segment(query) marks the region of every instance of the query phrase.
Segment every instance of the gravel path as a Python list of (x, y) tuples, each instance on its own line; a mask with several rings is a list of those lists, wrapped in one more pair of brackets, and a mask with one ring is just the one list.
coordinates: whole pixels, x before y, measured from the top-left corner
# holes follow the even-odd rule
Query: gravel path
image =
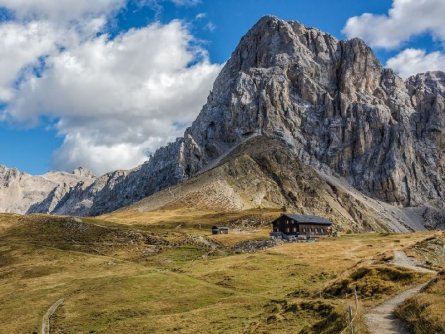
[(65, 300), (61, 299), (57, 301), (51, 306), (43, 317), (42, 320), (42, 325), (41, 334), (49, 334), (50, 332), (50, 319), (52, 315), (56, 312), (57, 308), (61, 306)]
[(408, 257), (404, 251), (395, 251), (394, 253), (394, 257), (392, 263), (393, 264), (413, 270), (418, 271), (416, 272), (431, 273), (435, 273), (435, 271), (430, 270), (426, 268), (420, 266), (418, 262), (413, 259)]
[[(372, 309), (365, 314), (365, 321), (371, 334), (409, 334), (407, 328), (401, 320), (396, 318), (394, 314), (395, 309), (406, 300), (420, 292), (420, 290), (428, 284), (428, 282), (408, 289), (389, 300)], [(393, 264), (420, 272), (429, 273), (435, 273), (435, 272), (419, 266), (417, 262), (410, 258), (402, 251), (395, 251), (394, 254)]]
[(381, 334), (410, 334), (403, 322), (399, 319), (395, 317), (393, 313), (396, 307), (403, 303), (406, 300), (417, 294), (427, 283), (425, 283), (405, 291), (371, 310), (365, 315), (365, 321), (369, 329), (370, 333)]

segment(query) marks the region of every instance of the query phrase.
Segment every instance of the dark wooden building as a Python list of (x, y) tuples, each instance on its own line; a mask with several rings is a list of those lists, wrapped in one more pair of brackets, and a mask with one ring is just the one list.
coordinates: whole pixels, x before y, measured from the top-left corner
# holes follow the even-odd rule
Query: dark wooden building
[(212, 229), (212, 234), (228, 234), (229, 232), (229, 228), (227, 227), (217, 226), (213, 226)]
[(313, 216), (292, 214), (282, 214), (279, 218), (273, 221), (273, 232), (270, 234), (275, 237), (300, 236), (317, 237), (322, 236), (326, 236), (331, 234), (331, 229), (332, 223), (328, 220), (322, 217), (317, 216)]

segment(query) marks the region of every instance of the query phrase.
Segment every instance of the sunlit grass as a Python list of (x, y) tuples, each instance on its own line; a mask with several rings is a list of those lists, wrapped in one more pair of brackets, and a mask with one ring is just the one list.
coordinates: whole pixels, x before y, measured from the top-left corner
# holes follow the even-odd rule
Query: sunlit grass
[[(195, 216), (178, 229), (177, 214), (171, 213), (171, 220), (142, 223), (143, 218), (136, 224), (116, 219), (109, 222), (105, 216), (95, 219), (84, 219), (84, 223), (77, 223), (71, 218), (36, 216), (31, 217), (0, 215), (0, 332), (5, 333), (31, 333), (38, 330), (42, 316), (55, 300), (64, 298), (65, 302), (52, 320), (53, 327), (65, 333), (148, 333), (271, 333), (306, 332), (335, 333), (344, 322), (344, 312), (350, 296), (325, 296), (322, 292), (342, 278), (349, 277), (361, 267), (385, 266), (381, 261), (384, 256), (396, 249), (408, 248), (430, 236), (432, 232), (405, 234), (369, 234), (347, 235), (334, 239), (324, 239), (319, 242), (286, 244), (254, 253), (234, 254), (229, 249), (239, 241), (267, 238), (268, 228), (264, 226), (211, 237), (208, 227), (216, 221), (228, 221), (240, 213), (206, 217), (202, 221)], [(363, 307), (372, 305), (405, 288), (407, 283), (391, 282), (391, 292), (377, 292), (374, 298), (362, 301)], [(203, 237), (218, 244), (218, 250), (213, 253), (203, 244), (193, 242), (190, 235)], [(412, 275), (409, 280), (413, 283), (423, 280), (423, 276)], [(372, 278), (378, 280), (380, 271), (374, 271)], [(331, 319), (330, 323), (322, 322), (327, 318)]]

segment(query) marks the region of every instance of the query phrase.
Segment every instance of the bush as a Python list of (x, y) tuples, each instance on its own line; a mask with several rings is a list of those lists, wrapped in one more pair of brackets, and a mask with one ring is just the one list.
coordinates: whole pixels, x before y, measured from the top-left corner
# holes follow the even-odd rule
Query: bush
[(354, 293), (354, 287), (362, 298), (375, 298), (383, 294), (391, 294), (397, 291), (400, 285), (404, 286), (412, 283), (419, 274), (408, 269), (391, 267), (390, 266), (380, 265), (382, 266), (361, 267), (352, 272), (349, 277), (340, 279), (333, 283), (323, 291), (327, 294), (336, 297), (342, 297), (348, 294)]

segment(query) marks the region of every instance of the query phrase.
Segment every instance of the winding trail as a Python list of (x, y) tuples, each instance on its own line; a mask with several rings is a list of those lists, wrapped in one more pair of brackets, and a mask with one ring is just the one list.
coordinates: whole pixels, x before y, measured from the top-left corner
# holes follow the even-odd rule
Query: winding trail
[(401, 267), (407, 268), (418, 272), (427, 273), (436, 273), (435, 271), (422, 267), (419, 263), (412, 259), (408, 257), (404, 251), (395, 251), (393, 260), (391, 263)]
[[(419, 293), (422, 288), (426, 286), (429, 282), (427, 282), (413, 287), (399, 294), (387, 301), (368, 311), (365, 315), (365, 321), (370, 333), (373, 334), (410, 334), (405, 324), (399, 319), (395, 317), (394, 310), (406, 300)], [(395, 251), (392, 263), (396, 265), (420, 272), (427, 273), (436, 273), (433, 271), (419, 266), (419, 264), (410, 258), (402, 251)]]
[(64, 299), (60, 299), (54, 303), (47, 311), (43, 317), (42, 319), (42, 323), (41, 334), (50, 334), (50, 318), (63, 303), (64, 301)]

